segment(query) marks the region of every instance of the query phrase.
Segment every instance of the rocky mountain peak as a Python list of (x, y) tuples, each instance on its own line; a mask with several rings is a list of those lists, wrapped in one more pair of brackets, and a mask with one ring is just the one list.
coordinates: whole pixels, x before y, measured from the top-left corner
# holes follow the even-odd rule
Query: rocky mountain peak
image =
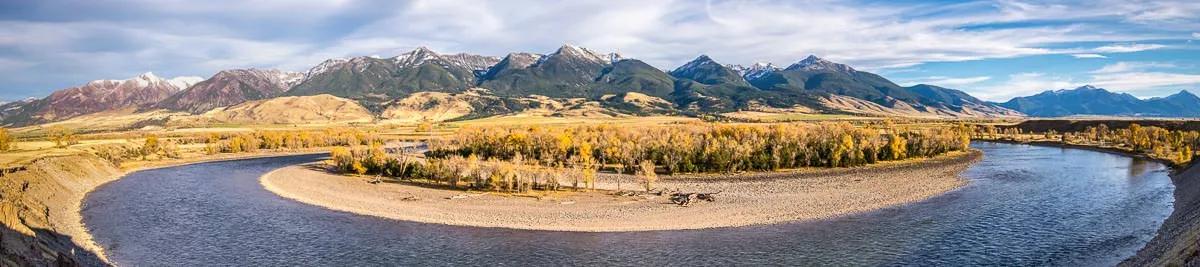
[(518, 69), (525, 68), (529, 67), (541, 61), (546, 57), (545, 55), (530, 53), (509, 53), (502, 61), (506, 62), (509, 67)]
[(1073, 94), (1089, 92), (1101, 92), (1108, 93), (1107, 89), (1100, 88), (1090, 85), (1085, 85), (1083, 86), (1077, 87), (1073, 89), (1061, 89), (1050, 91), (1049, 90), (1044, 93), (1046, 93), (1059, 95), (1064, 94)]
[(138, 79), (148, 81), (159, 81), (162, 79), (157, 76), (151, 72), (145, 72), (136, 77), (136, 79)]
[(440, 58), (440, 55), (426, 47), (420, 46), (409, 52), (397, 56), (392, 59), (398, 66), (405, 67), (412, 67), (417, 66), (429, 60)]
[(747, 80), (752, 80), (757, 79), (770, 73), (781, 70), (782, 69), (776, 66), (771, 63), (763, 62), (757, 62), (749, 66), (737, 65), (729, 65), (730, 68), (736, 71), (743, 77)]
[(604, 64), (610, 64), (620, 59), (619, 55), (615, 53), (603, 54), (584, 48), (569, 44), (565, 44), (548, 57), (563, 56), (573, 58), (578, 58)]
[(711, 65), (720, 65), (714, 60), (706, 55), (703, 54), (670, 72), (673, 75), (678, 76), (695, 70), (699, 68), (705, 67)]
[(154, 86), (161, 87), (170, 90), (182, 90), (204, 79), (200, 77), (190, 76), (182, 76), (169, 79), (164, 79), (150, 72), (145, 72), (129, 79), (119, 80), (94, 80), (87, 83), (82, 87), (91, 87), (103, 90), (110, 90), (119, 87), (128, 87), (141, 88)]
[(492, 56), (485, 56), (462, 53), (450, 55), (442, 55), (441, 58), (453, 64), (459, 65), (478, 72), (484, 72), (500, 62), (501, 58)]
[(819, 71), (853, 72), (856, 71), (847, 65), (834, 62), (813, 55), (809, 55), (808, 57), (788, 67), (787, 70)]
[(348, 62), (348, 59), (342, 58), (335, 58), (331, 59), (328, 59), (308, 70), (304, 75), (304, 80), (308, 79), (315, 76), (326, 72), (341, 64)]
[(1180, 90), (1180, 91), (1176, 93), (1166, 97), (1168, 99), (1189, 100), (1193, 100), (1200, 101), (1200, 97), (1199, 97), (1192, 93), (1186, 90)]
[(166, 81), (169, 85), (170, 84), (178, 89), (185, 89), (200, 82), (204, 80), (204, 78), (196, 76), (179, 76), (181, 77), (176, 77)]

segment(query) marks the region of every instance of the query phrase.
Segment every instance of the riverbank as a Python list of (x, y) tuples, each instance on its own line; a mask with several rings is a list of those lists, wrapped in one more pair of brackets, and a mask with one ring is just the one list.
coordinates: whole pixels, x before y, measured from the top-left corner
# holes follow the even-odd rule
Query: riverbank
[(868, 211), (923, 200), (963, 186), (967, 182), (958, 175), (983, 156), (979, 151), (953, 153), (929, 159), (882, 163), (873, 166), (841, 169), (808, 169), (784, 172), (741, 174), (730, 176), (696, 176), (662, 177), (657, 187), (676, 189), (688, 192), (719, 192), (716, 202), (701, 202), (685, 208), (671, 204), (666, 196), (618, 196), (607, 193), (616, 188), (616, 181), (621, 180), (623, 189), (637, 188), (630, 176), (603, 175), (597, 180), (597, 192), (555, 192), (533, 195), (517, 195), (450, 190), (397, 181), (369, 184), (368, 178), (345, 176), (327, 172), (317, 163), (283, 168), (264, 175), (260, 181), (266, 189), (286, 198), (335, 210), (400, 220), (450, 225), (560, 231), (602, 232), (697, 229), (766, 224), (821, 219)]
[(3, 174), (3, 181), (0, 185), (0, 219), (4, 227), (0, 231), (0, 259), (3, 266), (86, 266), (109, 265), (102, 248), (95, 243), (82, 220), (82, 202), (91, 191), (105, 184), (117, 180), (130, 172), (205, 162), (296, 154), (308, 154), (316, 151), (291, 153), (223, 154), (184, 159), (140, 162), (132, 162), (123, 168), (118, 168), (106, 161), (90, 154), (84, 154), (48, 157), (35, 160), (20, 170)]
[(1154, 238), (1148, 243), (1133, 257), (1122, 262), (1120, 266), (1196, 266), (1200, 265), (1200, 235), (1200, 163), (1194, 162), (1189, 166), (1172, 174), (1172, 181), (1175, 186), (1174, 198), (1174, 212), (1165, 220)]
[(1067, 148), (1085, 150), (1112, 154), (1158, 162), (1168, 166), (1177, 171), (1182, 167), (1172, 161), (1151, 157), (1147, 155), (1109, 146), (1102, 146), (1064, 143), (1056, 141), (1041, 140), (1023, 141), (999, 139), (993, 140), (979, 140), (982, 141), (999, 143), (1033, 145), (1052, 147)]

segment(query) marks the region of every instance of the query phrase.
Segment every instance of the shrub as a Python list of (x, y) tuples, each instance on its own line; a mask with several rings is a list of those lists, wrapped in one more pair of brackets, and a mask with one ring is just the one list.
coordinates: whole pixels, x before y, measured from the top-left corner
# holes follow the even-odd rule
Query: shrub
[(11, 135), (6, 128), (0, 128), (0, 152), (6, 152), (12, 150), (14, 147), (15, 143), (14, 139)]
[(639, 164), (638, 175), (642, 180), (645, 191), (650, 191), (654, 189), (654, 184), (657, 180), (657, 175), (655, 171), (655, 166), (653, 162), (649, 160), (644, 160)]

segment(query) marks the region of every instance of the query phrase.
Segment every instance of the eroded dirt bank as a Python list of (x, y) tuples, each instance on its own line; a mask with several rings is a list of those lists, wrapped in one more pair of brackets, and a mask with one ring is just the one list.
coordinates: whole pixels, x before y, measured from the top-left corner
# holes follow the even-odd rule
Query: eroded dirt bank
[(134, 162), (121, 169), (104, 160), (91, 154), (50, 157), (38, 159), (18, 170), (8, 170), (0, 178), (0, 231), (0, 266), (103, 266), (110, 265), (104, 256), (103, 249), (96, 244), (82, 221), (81, 204), (89, 192), (104, 184), (118, 179), (128, 173), (141, 170), (210, 161), (243, 159), (248, 158), (290, 155), (312, 154), (320, 149), (291, 152), (269, 152), (242, 154), (222, 154), (189, 158), (142, 162)]
[(0, 230), (0, 253), (3, 257), (3, 266), (67, 266), (82, 265), (86, 266), (107, 265), (98, 253), (99, 249), (83, 226), (79, 210), (82, 199), (90, 190), (102, 184), (119, 178), (123, 172), (106, 161), (89, 154), (38, 159), (21, 170), (4, 174), (0, 183), (0, 216), (3, 226)]
[[(287, 198), (336, 210), (408, 221), (454, 225), (544, 230), (599, 232), (694, 229), (777, 223), (825, 218), (866, 211), (922, 200), (957, 188), (967, 183), (959, 174), (983, 156), (981, 152), (973, 151), (924, 160), (886, 163), (875, 166), (845, 169), (752, 174), (729, 177), (685, 177), (664, 179), (657, 187), (693, 192), (720, 192), (717, 202), (703, 202), (687, 207), (673, 206), (665, 196), (617, 196), (600, 192), (564, 192), (535, 197), (456, 191), (398, 182), (371, 184), (366, 179), (328, 173), (315, 164), (283, 168), (263, 176), (260, 182), (269, 190)], [(615, 189), (615, 176), (606, 176), (597, 186), (603, 189)], [(623, 188), (632, 189), (638, 186), (626, 177)]]

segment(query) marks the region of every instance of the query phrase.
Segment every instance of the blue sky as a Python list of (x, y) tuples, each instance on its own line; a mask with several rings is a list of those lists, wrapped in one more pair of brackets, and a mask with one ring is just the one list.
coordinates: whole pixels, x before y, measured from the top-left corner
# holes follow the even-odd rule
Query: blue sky
[(566, 43), (637, 58), (668, 71), (704, 53), (727, 65), (769, 62), (785, 66), (812, 54), (883, 75), (903, 85), (927, 83), (960, 89), (987, 100), (1003, 101), (1015, 96), (1090, 84), (1143, 97), (1163, 96), (1185, 89), (1200, 93), (1200, 1), (640, 1), (470, 1), (440, 0), (418, 1), (284, 1), (194, 1), (172, 0), (118, 1), (0, 0), (0, 100), (41, 97), (52, 91), (98, 79), (123, 79), (150, 70), (160, 76), (209, 76), (224, 68), (275, 68), (301, 72), (328, 58), (355, 56), (392, 56), (422, 45), (444, 53), (463, 52), (498, 56), (517, 51), (547, 53)]

